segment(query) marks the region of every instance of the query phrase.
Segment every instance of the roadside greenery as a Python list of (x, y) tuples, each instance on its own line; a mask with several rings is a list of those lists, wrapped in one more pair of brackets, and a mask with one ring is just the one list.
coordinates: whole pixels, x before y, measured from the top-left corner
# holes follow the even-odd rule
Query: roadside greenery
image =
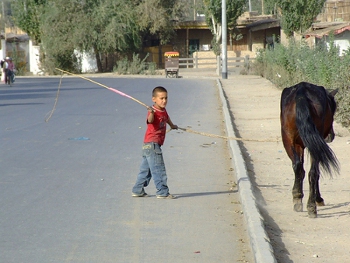
[(146, 62), (148, 55), (143, 59), (140, 59), (138, 54), (134, 53), (131, 61), (126, 57), (122, 59), (119, 60), (116, 65), (113, 69), (113, 72), (115, 72), (121, 75), (134, 74), (154, 75), (157, 74), (156, 69), (157, 69), (156, 64), (157, 63), (151, 62)]
[(40, 45), (43, 53), (41, 64), (46, 72), (53, 73), (56, 66), (71, 71), (76, 63), (75, 52), (94, 54), (96, 58), (97, 66), (99, 72), (111, 71), (116, 60), (122, 57), (130, 55), (135, 52), (139, 52), (143, 42), (153, 38), (158, 39), (160, 44), (167, 43), (174, 32), (173, 21), (181, 21), (187, 13), (190, 7), (188, 0), (107, 0), (103, 1), (89, 0), (80, 1), (70, 0), (11, 0), (12, 15), (15, 25), (27, 32), (29, 36), (33, 39), (35, 44)]
[(350, 128), (350, 73), (349, 69), (350, 61), (350, 49), (339, 56), (339, 48), (331, 41), (329, 46), (321, 45), (315, 48), (310, 48), (304, 41), (298, 42), (291, 40), (287, 46), (280, 44), (275, 44), (273, 49), (260, 50), (256, 60), (251, 67), (256, 74), (268, 79), (280, 88), (292, 86), (302, 81), (310, 82), (314, 84), (323, 86), (328, 89), (339, 89), (336, 99), (338, 104), (336, 116), (336, 120), (344, 126)]
[(276, 4), (278, 6), (279, 10), (278, 14), (281, 21), (281, 27), (288, 36), (293, 36), (294, 32), (303, 32), (309, 28), (312, 24), (317, 16), (321, 11), (323, 7), (326, 0), (291, 1), (279, 0), (273, 0)]

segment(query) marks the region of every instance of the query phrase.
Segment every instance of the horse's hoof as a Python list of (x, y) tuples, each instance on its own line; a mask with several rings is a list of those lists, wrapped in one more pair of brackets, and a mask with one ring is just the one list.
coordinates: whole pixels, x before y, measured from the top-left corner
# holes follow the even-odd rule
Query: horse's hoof
[(307, 206), (307, 209), (309, 218), (317, 218), (317, 209), (315, 204), (310, 205), (309, 203)]
[(325, 205), (324, 201), (320, 201), (322, 202), (316, 202), (316, 205), (319, 206), (325, 206)]
[(303, 210), (303, 204), (301, 203), (295, 203), (294, 206), (294, 211), (298, 212), (302, 212)]
[(315, 212), (308, 212), (309, 219), (310, 218), (317, 218), (317, 213)]

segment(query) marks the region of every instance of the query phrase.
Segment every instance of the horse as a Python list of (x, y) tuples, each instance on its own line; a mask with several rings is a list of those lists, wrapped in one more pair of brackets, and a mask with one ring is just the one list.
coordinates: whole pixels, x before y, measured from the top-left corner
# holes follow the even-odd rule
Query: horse
[(334, 97), (339, 90), (328, 91), (324, 87), (305, 82), (302, 82), (290, 87), (284, 88), (281, 95), (280, 110), (281, 134), (284, 147), (287, 154), (291, 160), (295, 178), (292, 191), (294, 211), (299, 212), (303, 212), (303, 207), (302, 198), (304, 197), (303, 188), (303, 181), (305, 177), (304, 162), (304, 149), (307, 148), (310, 156), (310, 169), (308, 174), (309, 186), (309, 198), (307, 204), (308, 216), (311, 218), (317, 218), (317, 206), (324, 206), (324, 200), (321, 196), (319, 187), (320, 167), (332, 177), (332, 172), (339, 173), (339, 163), (334, 153), (326, 143), (333, 141), (335, 134), (333, 128), (334, 115), (337, 107)]

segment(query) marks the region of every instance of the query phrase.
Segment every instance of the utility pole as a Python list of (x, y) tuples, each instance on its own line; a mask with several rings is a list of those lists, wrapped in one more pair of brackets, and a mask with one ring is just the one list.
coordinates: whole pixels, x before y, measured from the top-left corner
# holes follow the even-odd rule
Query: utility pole
[[(4, 58), (6, 55), (6, 43), (7, 39), (6, 28), (6, 24), (5, 9), (4, 1), (2, 1), (2, 20), (4, 24), (4, 37), (5, 39), (4, 43), (4, 47), (1, 47), (1, 49), (3, 50)], [(4, 52), (5, 50), (5, 53)]]
[(227, 71), (227, 24), (226, 5), (226, 0), (222, 0), (222, 79), (227, 79), (228, 76)]
[(262, 0), (262, 15), (264, 15), (264, 0)]
[(192, 1), (194, 2), (193, 7), (193, 20), (196, 21), (197, 20), (196, 17), (196, 0)]

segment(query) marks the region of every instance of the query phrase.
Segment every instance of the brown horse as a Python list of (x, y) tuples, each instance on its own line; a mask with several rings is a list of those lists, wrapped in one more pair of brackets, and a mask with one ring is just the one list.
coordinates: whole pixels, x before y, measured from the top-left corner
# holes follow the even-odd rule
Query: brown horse
[(332, 170), (339, 172), (339, 167), (337, 158), (326, 142), (331, 142), (334, 138), (333, 123), (333, 119), (336, 108), (336, 104), (334, 97), (338, 90), (328, 92), (324, 87), (304, 82), (302, 82), (294, 86), (284, 89), (281, 96), (281, 110), (280, 117), (282, 138), (285, 150), (291, 160), (295, 176), (294, 186), (292, 191), (294, 207), (295, 211), (299, 212), (303, 211), (302, 199), (304, 195), (303, 190), (303, 180), (305, 176), (304, 163), (304, 149), (307, 148), (310, 154), (311, 165), (309, 173), (309, 186), (310, 192), (307, 207), (309, 217), (313, 218), (317, 217), (317, 212), (316, 203), (319, 207), (324, 205), (324, 201), (320, 193), (319, 186), (320, 170), (319, 165), (328, 173), (332, 176)]

